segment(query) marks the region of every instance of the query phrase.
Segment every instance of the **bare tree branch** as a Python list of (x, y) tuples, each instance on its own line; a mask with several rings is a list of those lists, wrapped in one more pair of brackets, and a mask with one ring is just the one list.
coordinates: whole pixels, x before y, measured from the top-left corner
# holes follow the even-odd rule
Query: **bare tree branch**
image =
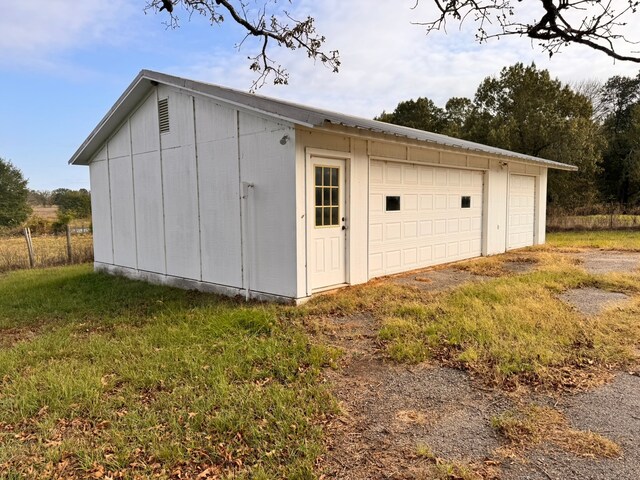
[[(635, 42), (625, 36), (624, 29), (638, 10), (640, 0), (511, 0), (415, 0), (414, 10), (421, 2), (433, 2), (437, 13), (433, 20), (415, 23), (425, 26), (428, 33), (438, 30), (446, 30), (448, 20), (459, 24), (472, 21), (476, 24), (476, 39), (482, 43), (490, 39), (516, 35), (526, 37), (539, 42), (540, 47), (551, 56), (567, 46), (574, 44), (584, 45), (618, 60), (640, 63), (640, 52), (627, 52)], [(206, 17), (212, 25), (221, 25), (227, 18), (245, 30), (245, 36), (236, 47), (241, 48), (249, 38), (257, 38), (256, 52), (248, 56), (249, 68), (257, 74), (251, 90), (259, 88), (270, 79), (276, 84), (288, 84), (288, 71), (269, 55), (273, 49), (303, 50), (311, 60), (319, 61), (334, 72), (339, 72), (340, 58), (337, 50), (324, 51), (325, 37), (316, 32), (313, 16), (298, 20), (280, 6), (284, 3), (291, 4), (293, 0), (146, 0), (145, 12), (150, 10), (168, 16), (167, 27), (176, 28), (180, 25), (178, 12), (186, 12), (190, 19), (194, 14)], [(538, 7), (540, 17), (531, 19), (530, 9), (532, 5)]]
[[(260, 38), (260, 46), (257, 53), (248, 57), (250, 64), (249, 68), (258, 74), (252, 86), (252, 90), (259, 88), (271, 77), (274, 84), (288, 84), (288, 73), (284, 67), (268, 56), (270, 43), (291, 50), (302, 50), (314, 61), (318, 60), (334, 72), (338, 72), (341, 64), (338, 50), (326, 51), (322, 48), (325, 42), (325, 37), (316, 33), (313, 17), (308, 17), (302, 20), (295, 19), (289, 12), (275, 7), (277, 0), (264, 0), (261, 8), (250, 8), (246, 0), (146, 0), (145, 11), (159, 12), (165, 9), (169, 15), (168, 27), (177, 28), (180, 24), (176, 10), (178, 6), (190, 16), (194, 14), (206, 16), (212, 25), (221, 25), (225, 20), (225, 15), (229, 15), (232, 20), (247, 32), (244, 38), (238, 45), (238, 49), (248, 37)], [(275, 13), (268, 13), (273, 9)]]
[[(540, 41), (540, 46), (551, 56), (570, 44), (581, 44), (605, 54), (615, 59), (640, 63), (640, 55), (621, 53), (622, 47), (636, 43), (627, 38), (621, 31), (627, 25), (629, 17), (637, 13), (640, 0), (538, 0), (537, 4), (541, 7), (541, 17), (530, 22), (518, 22), (525, 2), (508, 0), (433, 0), (439, 12), (434, 20), (417, 23), (426, 26), (427, 33), (437, 30), (446, 30), (447, 20), (451, 19), (461, 24), (470, 15), (477, 24), (476, 38), (480, 42), (509, 35), (525, 36)], [(530, 1), (527, 6), (534, 2)]]

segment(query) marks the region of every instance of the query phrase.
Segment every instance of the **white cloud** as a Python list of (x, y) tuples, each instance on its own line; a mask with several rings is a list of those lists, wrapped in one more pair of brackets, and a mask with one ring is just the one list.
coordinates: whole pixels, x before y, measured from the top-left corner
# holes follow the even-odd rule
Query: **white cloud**
[[(327, 49), (339, 48), (343, 65), (338, 75), (319, 65), (315, 65), (301, 52), (272, 52), (289, 70), (291, 77), (288, 87), (265, 86), (259, 93), (324, 108), (370, 117), (380, 113), (383, 109), (392, 110), (399, 101), (426, 95), (442, 106), (452, 96), (472, 96), (482, 78), (499, 73), (500, 69), (520, 61), (526, 63), (534, 61), (541, 68), (548, 68), (552, 74), (567, 82), (588, 78), (605, 80), (612, 75), (636, 75), (639, 65), (625, 62), (615, 63), (608, 57), (581, 46), (570, 47), (551, 59), (527, 39), (514, 37), (493, 40), (481, 45), (476, 43), (474, 25), (468, 21), (462, 29), (450, 22), (447, 33), (435, 31), (426, 37), (424, 27), (411, 23), (432, 18), (433, 1), (424, 0), (414, 10), (415, 0), (351, 0), (347, 2), (335, 0), (303, 0), (297, 3), (293, 14), (299, 18), (307, 14), (315, 17), (318, 31), (327, 37)], [(246, 90), (250, 86), (252, 77), (244, 53), (227, 52), (209, 57), (200, 56), (183, 75)]]
[(133, 6), (126, 0), (84, 0), (80, 1), (64, 0), (19, 0), (3, 9), (0, 19), (0, 49), (3, 53), (1, 62), (24, 66), (41, 67), (53, 64), (50, 56), (71, 49), (80, 48), (96, 43), (113, 43), (128, 35), (127, 30), (124, 26), (126, 20), (132, 14)]

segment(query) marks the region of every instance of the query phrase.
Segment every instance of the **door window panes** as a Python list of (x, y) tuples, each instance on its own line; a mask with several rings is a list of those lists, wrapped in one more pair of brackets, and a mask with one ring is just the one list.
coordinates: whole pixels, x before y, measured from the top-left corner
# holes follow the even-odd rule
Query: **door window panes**
[(339, 226), (339, 203), (340, 193), (339, 189), (340, 179), (340, 169), (336, 167), (315, 166), (315, 212), (315, 223), (316, 227)]

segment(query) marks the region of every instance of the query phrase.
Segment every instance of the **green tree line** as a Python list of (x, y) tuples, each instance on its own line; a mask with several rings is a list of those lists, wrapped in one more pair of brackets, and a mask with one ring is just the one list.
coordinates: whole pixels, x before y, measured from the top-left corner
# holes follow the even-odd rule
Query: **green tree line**
[(485, 78), (477, 88), (473, 99), (456, 97), (449, 99), (443, 109), (426, 97), (400, 102), (392, 113), (384, 112), (375, 119), (383, 121), (443, 134), (560, 162), (579, 166), (579, 172), (550, 171), (548, 196), (551, 206), (570, 208), (613, 202), (629, 207), (640, 207), (640, 74), (633, 78), (616, 76), (603, 83), (588, 81), (571, 86), (551, 77), (547, 70), (539, 69), (534, 65), (517, 64), (503, 68), (499, 75)]
[(32, 213), (32, 206), (58, 206), (58, 223), (67, 224), (72, 218), (88, 218), (91, 214), (91, 203), (90, 192), (85, 189), (73, 190), (65, 188), (61, 188), (51, 191), (38, 191), (29, 189), (27, 180), (20, 169), (7, 160), (0, 158), (0, 227), (17, 227), (25, 224)]

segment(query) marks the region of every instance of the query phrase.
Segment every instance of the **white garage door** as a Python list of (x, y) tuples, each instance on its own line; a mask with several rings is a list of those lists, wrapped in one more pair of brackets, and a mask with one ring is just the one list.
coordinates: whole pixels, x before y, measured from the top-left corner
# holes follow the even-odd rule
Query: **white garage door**
[(372, 161), (370, 166), (369, 257), (369, 277), (375, 277), (473, 257), (481, 255), (482, 227), (483, 172), (439, 167), (432, 167), (383, 161)]
[(508, 227), (508, 249), (513, 249), (534, 245), (535, 196), (535, 177), (531, 176), (517, 175), (511, 175), (509, 182), (509, 204)]

